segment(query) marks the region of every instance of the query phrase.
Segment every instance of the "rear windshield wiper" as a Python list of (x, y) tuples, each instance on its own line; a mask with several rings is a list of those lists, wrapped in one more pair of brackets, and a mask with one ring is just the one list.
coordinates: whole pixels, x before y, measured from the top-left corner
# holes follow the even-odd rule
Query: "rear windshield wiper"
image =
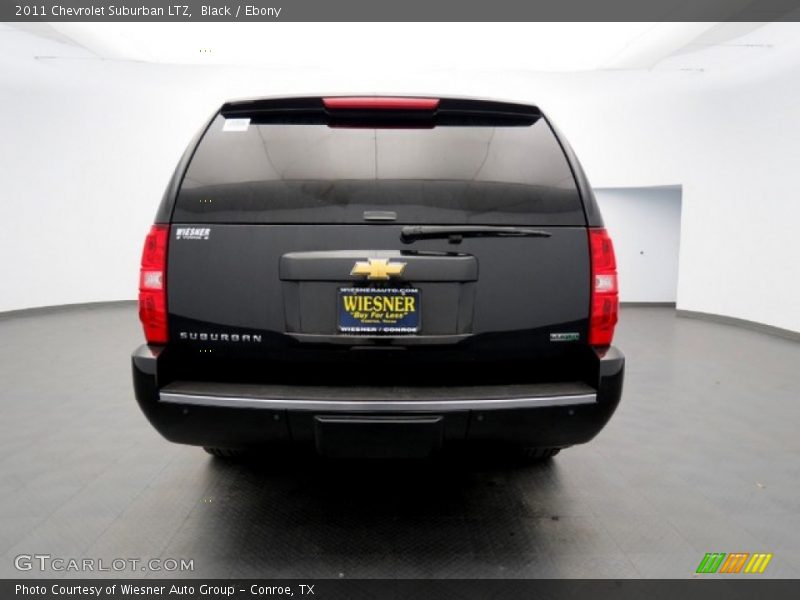
[(447, 238), (450, 243), (460, 243), (463, 238), (472, 237), (537, 237), (546, 238), (552, 236), (549, 232), (530, 228), (505, 226), (404, 226), (401, 231), (400, 240), (405, 243), (411, 243), (417, 240), (430, 239), (440, 239)]

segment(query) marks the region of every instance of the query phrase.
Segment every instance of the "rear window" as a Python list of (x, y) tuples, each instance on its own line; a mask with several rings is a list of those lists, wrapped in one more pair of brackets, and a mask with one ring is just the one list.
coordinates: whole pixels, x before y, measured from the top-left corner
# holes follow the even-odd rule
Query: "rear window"
[(399, 224), (578, 225), (585, 224), (579, 193), (564, 154), (545, 118), (526, 125), (442, 126), (427, 128), (397, 128), (333, 127), (324, 124), (258, 123), (229, 119), (219, 115), (210, 125), (192, 157), (179, 192), (173, 218), (177, 222), (208, 223), (364, 223), (365, 211), (394, 211)]

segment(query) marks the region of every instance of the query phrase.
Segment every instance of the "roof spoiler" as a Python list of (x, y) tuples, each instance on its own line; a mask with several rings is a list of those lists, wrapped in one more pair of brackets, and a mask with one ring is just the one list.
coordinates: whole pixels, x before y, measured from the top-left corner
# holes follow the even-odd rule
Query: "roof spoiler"
[(250, 118), (254, 123), (325, 124), (332, 126), (394, 127), (399, 126), (433, 127), (443, 125), (531, 125), (543, 115), (537, 106), (488, 100), (397, 96), (335, 96), (330, 97), (278, 98), (229, 102), (223, 105), (220, 112), (225, 118)]

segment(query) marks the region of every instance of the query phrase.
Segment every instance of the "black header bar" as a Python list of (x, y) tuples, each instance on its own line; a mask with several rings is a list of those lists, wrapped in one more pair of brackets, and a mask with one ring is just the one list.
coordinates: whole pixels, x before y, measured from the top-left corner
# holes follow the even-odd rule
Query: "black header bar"
[(730, 21), (749, 22), (800, 21), (800, 0), (435, 0), (406, 0), (391, 2), (371, 0), (266, 0), (226, 1), (174, 0), (166, 3), (161, 0), (32, 0), (28, 2), (5, 0), (0, 5), (0, 20), (8, 22), (48, 21), (53, 22), (75, 21), (186, 22), (275, 22), (279, 21), (302, 22), (565, 22), (573, 21), (593, 22), (662, 22), (707, 22)]

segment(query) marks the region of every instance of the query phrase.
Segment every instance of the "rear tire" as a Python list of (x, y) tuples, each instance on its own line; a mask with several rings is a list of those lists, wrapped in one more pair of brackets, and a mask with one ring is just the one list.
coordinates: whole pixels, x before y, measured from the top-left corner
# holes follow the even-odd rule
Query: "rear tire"
[(232, 449), (208, 447), (204, 447), (205, 452), (217, 458), (229, 460), (234, 460), (243, 458), (245, 456), (245, 452), (240, 449)]
[(561, 450), (561, 448), (547, 448), (525, 447), (520, 448), (520, 455), (524, 460), (532, 462), (538, 462), (547, 460), (558, 454)]

